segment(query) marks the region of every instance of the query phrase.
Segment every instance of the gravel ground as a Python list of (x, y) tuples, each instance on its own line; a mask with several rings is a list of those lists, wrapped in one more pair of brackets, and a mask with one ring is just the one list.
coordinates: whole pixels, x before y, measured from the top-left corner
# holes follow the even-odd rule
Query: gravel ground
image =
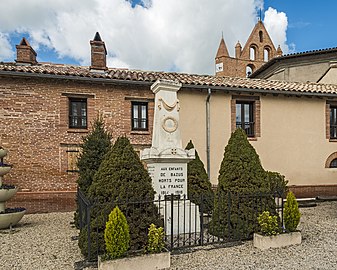
[[(262, 251), (253, 247), (251, 240), (236, 246), (228, 247), (220, 247), (208, 246), (200, 248), (189, 249), (187, 253), (171, 255), (171, 270), (216, 269), (312, 269), (337, 269), (337, 202), (324, 202), (313, 208), (301, 208), (302, 217), (299, 228), (302, 232), (303, 241), (301, 245)], [(49, 214), (42, 214), (26, 215), (14, 231), (4, 230), (0, 231), (0, 269), (6, 270), (19, 269), (29, 270), (34, 269), (74, 269), (74, 263), (83, 260), (77, 245), (77, 240), (72, 240), (79, 232), (69, 224), (73, 218), (73, 213), (51, 213)]]

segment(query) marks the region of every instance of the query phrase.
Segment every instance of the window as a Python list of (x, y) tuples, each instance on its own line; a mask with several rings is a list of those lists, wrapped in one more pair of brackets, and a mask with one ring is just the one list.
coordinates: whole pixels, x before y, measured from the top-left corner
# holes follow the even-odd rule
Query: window
[(86, 129), (87, 127), (87, 99), (85, 98), (69, 98), (69, 128), (73, 128)]
[(330, 139), (337, 139), (337, 106), (330, 106)]
[(248, 77), (253, 73), (254, 69), (254, 65), (250, 64), (246, 66), (246, 77)]
[(263, 32), (261, 31), (259, 31), (259, 37), (261, 44), (263, 41)]
[(131, 111), (132, 119), (132, 130), (148, 130), (148, 104), (145, 102), (132, 102), (132, 113)]
[(246, 133), (248, 137), (253, 137), (255, 136), (254, 127), (254, 104), (253, 102), (243, 101), (237, 101), (236, 104), (236, 128), (242, 128)]
[(256, 51), (255, 47), (251, 46), (253, 47), (250, 47), (250, 58), (249, 56), (250, 60), (254, 61), (256, 58)]
[(269, 57), (269, 52), (270, 52), (268, 48), (265, 48), (264, 51), (264, 60), (265, 62), (269, 61), (270, 55)]
[(337, 168), (337, 158), (336, 158), (332, 160), (329, 167), (332, 168)]

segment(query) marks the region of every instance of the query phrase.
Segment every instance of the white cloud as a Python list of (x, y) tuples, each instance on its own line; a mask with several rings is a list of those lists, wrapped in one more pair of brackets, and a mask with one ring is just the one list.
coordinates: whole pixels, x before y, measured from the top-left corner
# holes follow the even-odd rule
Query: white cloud
[(6, 59), (4, 60), (10, 59), (13, 61), (14, 52), (13, 52), (7, 35), (5, 35), (0, 32), (0, 59)]
[(275, 9), (271, 7), (269, 7), (265, 12), (264, 23), (267, 30), (270, 35), (273, 42), (276, 47), (276, 49), (278, 45), (280, 45), (283, 52), (283, 54), (285, 54), (289, 53), (289, 48), (286, 42), (287, 40), (286, 36), (286, 32), (288, 27), (288, 20), (286, 14), (283, 12), (279, 12)]
[[(29, 33), (29, 40), (39, 55), (38, 49), (41, 45), (54, 50), (61, 57), (70, 57), (82, 64), (90, 65), (90, 48), (89, 41), (93, 38), (96, 31), (100, 32), (108, 50), (108, 64), (112, 67), (127, 67), (136, 69), (155, 70), (173, 70), (194, 73), (214, 74), (214, 59), (220, 40), (222, 30), (230, 54), (234, 55), (234, 46), (239, 39), (243, 45), (256, 22), (257, 15), (256, 11), (263, 6), (263, 0), (198, 0), (141, 0), (142, 6), (131, 7), (130, 2), (123, 0), (29, 0), (0, 0), (0, 33), (9, 34), (13, 32)], [(279, 35), (277, 31), (283, 31), (283, 25), (275, 24), (271, 29), (273, 38), (285, 45), (285, 36)], [(0, 45), (0, 56), (3, 50)], [(41, 59), (46, 62), (50, 59)]]

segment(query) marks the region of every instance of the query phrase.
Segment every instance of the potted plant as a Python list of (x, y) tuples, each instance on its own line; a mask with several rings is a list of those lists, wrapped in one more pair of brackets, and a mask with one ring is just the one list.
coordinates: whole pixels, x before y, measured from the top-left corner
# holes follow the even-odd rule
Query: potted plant
[(108, 222), (106, 223), (106, 227), (104, 235), (106, 246), (106, 250), (107, 254), (105, 256), (99, 257), (98, 264), (98, 269), (103, 270), (121, 270), (125, 269), (150, 270), (161, 269), (170, 267), (170, 252), (164, 252), (164, 232), (162, 227), (156, 228), (155, 224), (151, 224), (149, 228), (148, 238), (148, 242), (144, 249), (145, 254), (126, 254), (129, 247), (130, 238), (129, 233), (129, 228), (127, 224), (127, 221), (123, 213), (117, 207), (110, 213)]
[(289, 192), (287, 196), (287, 200), (284, 207), (284, 224), (285, 229), (281, 229), (279, 223), (279, 217), (276, 215), (270, 215), (269, 211), (265, 211), (258, 216), (258, 222), (260, 226), (260, 233), (254, 233), (253, 243), (254, 247), (264, 250), (265, 249), (282, 247), (291, 245), (300, 244), (302, 239), (300, 231), (296, 231), (300, 218), (300, 213), (298, 208), (298, 204), (294, 195), (292, 192)]

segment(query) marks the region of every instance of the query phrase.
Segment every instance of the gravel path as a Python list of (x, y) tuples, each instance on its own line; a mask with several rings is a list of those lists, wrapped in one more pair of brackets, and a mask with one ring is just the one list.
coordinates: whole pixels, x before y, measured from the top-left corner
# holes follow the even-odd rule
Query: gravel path
[[(172, 255), (170, 270), (187, 270), (200, 269), (204, 270), (231, 269), (328, 269), (337, 269), (337, 202), (324, 202), (313, 208), (301, 208), (302, 217), (299, 228), (302, 232), (303, 241), (301, 245), (262, 251), (254, 248), (251, 241), (245, 242), (241, 245), (230, 247), (215, 248), (212, 246), (190, 249), (188, 253)], [(74, 269), (74, 263), (83, 260), (77, 245), (77, 240), (72, 240), (73, 237), (78, 235), (78, 231), (69, 224), (73, 219), (73, 213), (52, 213), (48, 214), (42, 214), (26, 215), (14, 231), (0, 230), (0, 269), (6, 270), (19, 269), (30, 270), (65, 269)]]
[(61, 270), (74, 269), (74, 262), (82, 260), (81, 254), (78, 245), (77, 241), (72, 241), (71, 238), (78, 235), (78, 230), (70, 226), (70, 223), (73, 219), (73, 212), (61, 213), (37, 214), (25, 215), (16, 228), (11, 232), (8, 230), (0, 230), (0, 270), (7, 270), (17, 269), (28, 270), (40, 270), (59, 269)]

